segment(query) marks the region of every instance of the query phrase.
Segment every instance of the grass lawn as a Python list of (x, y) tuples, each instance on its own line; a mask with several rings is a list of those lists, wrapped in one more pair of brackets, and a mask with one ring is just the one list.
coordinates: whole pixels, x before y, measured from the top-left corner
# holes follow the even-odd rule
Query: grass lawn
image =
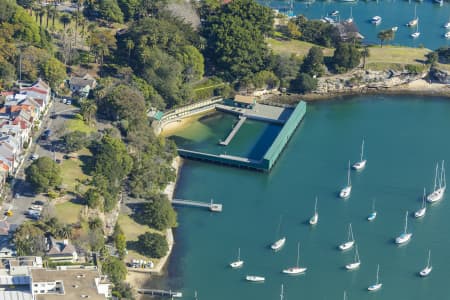
[(58, 204), (55, 205), (56, 215), (57, 217), (61, 222), (69, 224), (78, 222), (80, 212), (83, 208), (83, 205), (73, 203), (69, 201), (64, 203)]
[[(138, 240), (138, 236), (147, 232), (151, 232), (163, 234), (161, 232), (151, 228), (146, 225), (142, 225), (136, 222), (129, 216), (124, 214), (120, 214), (118, 219), (118, 223), (126, 236), (127, 242), (132, 242)], [(131, 261), (132, 259), (136, 259), (149, 260), (150, 258), (143, 255), (140, 254), (134, 250), (128, 249), (128, 253), (125, 258), (125, 261)], [(158, 261), (158, 259), (151, 258), (152, 261), (156, 264)]]
[(369, 52), (370, 54), (366, 61), (367, 68), (370, 69), (377, 70), (389, 68), (396, 69), (401, 68), (405, 65), (409, 64), (416, 65), (422, 65), (426, 59), (425, 55), (431, 51), (431, 50), (424, 48), (396, 47), (397, 46), (383, 46), (382, 48), (378, 46), (374, 46), (369, 48)]
[[(84, 186), (80, 183), (91, 177), (84, 173), (82, 168), (85, 163), (78, 158), (71, 158), (69, 159), (64, 159), (61, 164), (61, 170), (63, 179), (62, 184), (70, 191), (75, 191), (75, 187), (77, 184), (81, 184), (81, 190)], [(76, 153), (80, 156), (92, 156), (92, 154), (86, 147)]]
[[(298, 56), (302, 57), (306, 56), (310, 48), (315, 45), (307, 42), (296, 40), (280, 40), (269, 38), (266, 41), (271, 49), (277, 54), (284, 55), (288, 55), (294, 54)], [(321, 47), (323, 50), (325, 56), (332, 56), (334, 50), (330, 48)]]
[(91, 133), (95, 131), (95, 127), (91, 127), (85, 124), (84, 121), (77, 119), (71, 119), (66, 121), (66, 132), (80, 131), (85, 133), (87, 134)]

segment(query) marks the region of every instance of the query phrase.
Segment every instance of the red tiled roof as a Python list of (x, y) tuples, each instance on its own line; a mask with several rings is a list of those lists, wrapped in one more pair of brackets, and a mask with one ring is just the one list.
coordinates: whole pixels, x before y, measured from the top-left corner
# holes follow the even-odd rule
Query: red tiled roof
[(21, 92), (22, 91), (32, 91), (42, 94), (47, 95), (48, 92), (46, 90), (40, 89), (36, 87), (32, 86), (33, 87), (26, 88), (22, 88)]

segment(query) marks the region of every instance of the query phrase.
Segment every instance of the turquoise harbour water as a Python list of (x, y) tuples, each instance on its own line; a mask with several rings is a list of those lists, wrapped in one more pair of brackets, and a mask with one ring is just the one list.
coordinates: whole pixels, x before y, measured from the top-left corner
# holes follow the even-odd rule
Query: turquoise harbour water
[[(198, 299), (221, 300), (256, 299), (260, 300), (279, 299), (280, 285), (285, 284), (285, 299), (342, 299), (344, 289), (348, 294), (348, 299), (450, 299), (450, 259), (449, 218), (450, 200), (448, 195), (438, 204), (430, 206), (424, 219), (418, 220), (409, 217), (409, 229), (414, 234), (409, 244), (398, 248), (393, 239), (403, 231), (405, 211), (412, 213), (420, 207), (423, 188), (431, 189), (433, 185), (435, 165), (438, 160), (450, 161), (450, 141), (447, 133), (450, 126), (450, 102), (446, 99), (406, 96), (362, 96), (310, 104), (305, 118), (271, 172), (262, 173), (185, 160), (178, 183), (175, 197), (207, 201), (211, 198), (225, 205), (222, 213), (213, 213), (197, 208), (178, 208), (179, 226), (176, 230), (176, 242), (168, 269), (168, 276), (156, 284), (183, 292), (183, 299), (194, 299), (194, 291), (198, 291)], [(347, 162), (358, 160), (362, 137), (366, 140), (367, 168), (361, 173), (352, 172), (353, 191), (350, 200), (338, 199), (337, 192), (346, 182)], [(346, 271), (343, 266), (353, 260), (354, 251), (341, 252), (336, 247), (346, 239), (348, 225), (351, 221), (362, 263), (358, 271)], [(218, 119), (206, 126), (199, 124), (186, 128), (180, 135), (193, 138), (197, 136), (200, 143), (204, 140), (205, 132), (211, 133), (214, 128), (228, 128), (227, 121)], [(295, 265), (298, 240), (301, 244), (300, 264), (309, 268), (305, 275), (291, 277), (281, 273), (282, 269)], [(268, 247), (276, 238), (280, 214), (283, 218), (281, 233), (287, 237), (286, 246), (275, 254)], [(429, 247), (432, 252), (433, 271), (428, 278), (420, 278), (417, 273), (425, 266)], [(383, 287), (376, 293), (367, 293), (367, 287), (375, 281), (376, 264), (380, 264), (380, 277)], [(313, 213), (315, 195), (318, 195), (319, 224), (313, 228), (306, 223)], [(243, 269), (233, 270), (227, 265), (236, 258), (238, 246), (245, 263)], [(254, 284), (244, 281), (247, 274), (266, 276), (266, 283)], [(366, 221), (375, 197), (378, 216), (374, 222)], [(246, 138), (232, 142), (240, 143), (247, 143)], [(259, 135), (262, 128), (256, 127), (254, 132)]]
[[(446, 30), (443, 26), (450, 19), (450, 3), (445, 1), (442, 7), (430, 0), (424, 0), (423, 2), (399, 0), (386, 1), (382, 0), (380, 1), (358, 1), (350, 3), (349, 2), (327, 1), (316, 1), (311, 4), (301, 1), (294, 1), (294, 15), (302, 14), (311, 19), (320, 19), (335, 10), (339, 10), (341, 20), (347, 19), (350, 15), (350, 8), (352, 7), (354, 20), (360, 32), (365, 38), (363, 42), (368, 43), (378, 43), (377, 34), (379, 31), (398, 26), (398, 30), (395, 35), (395, 39), (389, 43), (398, 45), (416, 47), (422, 45), (431, 49), (436, 49), (441, 46), (449, 46), (450, 40), (443, 38)], [(411, 38), (410, 34), (415, 32), (415, 28), (405, 26), (408, 22), (414, 18), (414, 8), (417, 4), (417, 15), (419, 18), (419, 30), (422, 34), (416, 39)], [(281, 11), (288, 6), (288, 1), (258, 1)], [(382, 20), (381, 24), (377, 26), (370, 23), (370, 19), (376, 15), (381, 16)]]

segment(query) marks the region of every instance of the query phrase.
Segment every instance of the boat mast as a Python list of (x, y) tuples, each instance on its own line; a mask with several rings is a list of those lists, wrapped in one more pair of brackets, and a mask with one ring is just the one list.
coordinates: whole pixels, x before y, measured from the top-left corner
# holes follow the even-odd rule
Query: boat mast
[(375, 205), (376, 199), (373, 199), (372, 206), (372, 212), (375, 212)]
[(426, 207), (425, 206), (426, 191), (426, 188), (424, 187), (423, 199), (422, 204), (422, 208)]
[(438, 162), (436, 166), (435, 176), (435, 180), (434, 187), (433, 191), (435, 191), (437, 187), (437, 183), (438, 171), (438, 166), (439, 168)]
[(428, 255), (427, 268), (431, 267), (430, 266), (430, 261), (431, 255), (431, 251), (430, 249)]
[(348, 182), (347, 186), (351, 186), (350, 170), (350, 160), (348, 163)]
[(350, 222), (349, 226), (348, 239), (348, 241), (352, 241), (354, 240), (352, 228), (352, 224)]
[(348, 299), (347, 298), (346, 295), (346, 291), (344, 289), (344, 300)]
[(379, 265), (378, 263), (377, 268), (376, 283), (377, 285), (379, 282)]
[(298, 243), (297, 257), (296, 266), (298, 269), (299, 267), (299, 253), (300, 249), (299, 251), (300, 247), (300, 243)]
[(408, 217), (408, 211), (406, 211), (405, 218), (405, 227), (404, 232), (406, 235), (407, 231)]
[(441, 188), (446, 186), (445, 178), (444, 161), (442, 161), (441, 172), (439, 183), (439, 187)]
[(317, 205), (318, 199), (317, 195), (315, 199), (315, 204), (314, 213), (316, 216), (317, 212)]
[(280, 300), (283, 300), (284, 296), (284, 288), (282, 283), (281, 286)]
[(281, 226), (282, 220), (282, 215), (280, 215), (280, 218), (277, 230), (276, 237), (277, 239), (280, 235)]
[(361, 152), (361, 156), (360, 161), (363, 161), (364, 147), (364, 138), (362, 141)]
[(356, 263), (360, 262), (359, 254), (358, 252), (358, 248), (356, 244), (355, 249), (355, 261)]
[(240, 248), (238, 248), (238, 261), (240, 261)]

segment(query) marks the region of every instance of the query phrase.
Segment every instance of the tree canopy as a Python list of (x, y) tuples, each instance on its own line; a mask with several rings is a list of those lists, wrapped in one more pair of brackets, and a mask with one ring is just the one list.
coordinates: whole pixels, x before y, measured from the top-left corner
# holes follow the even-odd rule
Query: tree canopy
[(219, 8), (207, 17), (204, 30), (208, 42), (206, 54), (210, 60), (214, 63), (217, 70), (223, 73), (223, 76), (229, 79), (242, 78), (265, 69), (267, 66), (270, 53), (265, 42), (265, 36), (272, 32), (273, 18), (273, 13), (271, 9), (265, 6), (259, 4), (253, 0), (236, 0)]
[(173, 227), (177, 226), (176, 217), (176, 213), (173, 208), (171, 204), (168, 200), (166, 194), (159, 194), (152, 197), (148, 203), (144, 203), (141, 208), (137, 214), (137, 216), (140, 222), (158, 230), (164, 230)]
[(41, 157), (35, 161), (29, 166), (25, 169), (26, 179), (34, 188), (38, 192), (46, 192), (59, 186), (62, 182), (61, 171), (60, 166), (49, 157)]
[(146, 232), (138, 237), (137, 246), (137, 250), (142, 254), (154, 258), (160, 258), (166, 255), (168, 251), (168, 245), (166, 240), (164, 236), (158, 233), (154, 233)]

